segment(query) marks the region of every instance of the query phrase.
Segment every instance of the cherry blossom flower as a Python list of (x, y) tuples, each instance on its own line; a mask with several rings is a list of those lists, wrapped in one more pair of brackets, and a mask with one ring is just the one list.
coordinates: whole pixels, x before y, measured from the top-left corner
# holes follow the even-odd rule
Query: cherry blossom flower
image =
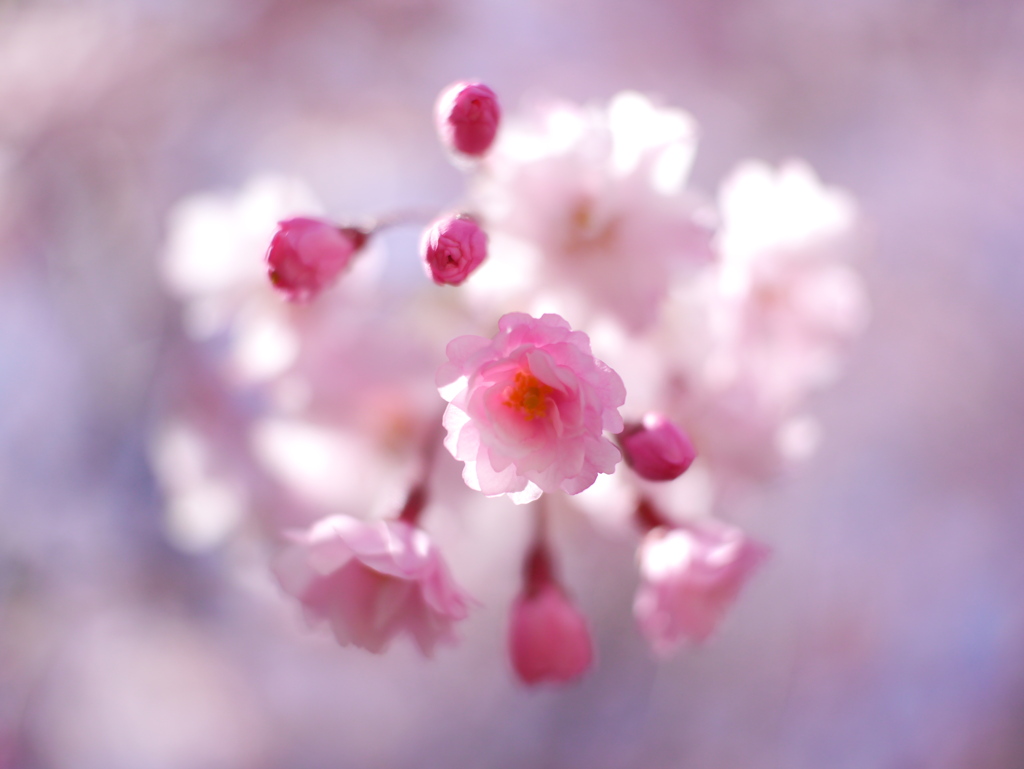
[(496, 95), (492, 89), (480, 83), (458, 82), (443, 91), (435, 105), (435, 116), (438, 132), (442, 142), (448, 148), (468, 156), (480, 156), (487, 152), (494, 140), (499, 126), (501, 111)]
[(453, 581), (439, 551), (424, 531), (399, 520), (364, 521), (341, 514), (323, 519), (295, 537), (294, 543), (280, 554), (273, 569), (284, 590), (300, 601), (310, 622), (328, 622), (339, 645), (354, 645), (378, 654), (397, 634), (408, 633), (426, 657), (431, 655), (437, 642), (454, 642), (453, 623), (466, 618), (471, 600)]
[(502, 265), (515, 262), (517, 270), (532, 269), (535, 273), (529, 294), (543, 287), (566, 303), (579, 296), (584, 306), (611, 313), (632, 330), (642, 329), (654, 320), (672, 277), (684, 269), (710, 260), (711, 218), (706, 206), (682, 188), (695, 150), (696, 130), (692, 119), (682, 111), (657, 108), (638, 93), (623, 93), (614, 98), (605, 113), (562, 104), (542, 107), (533, 120), (508, 125), (475, 179), (472, 202), (493, 235), (503, 236), (491, 246), (500, 250), (508, 237), (525, 255), (491, 260), (496, 282), (503, 282)]
[[(647, 371), (642, 384), (656, 383), (644, 407), (657, 408), (683, 427), (700, 453), (699, 472), (710, 475), (717, 509), (727, 509), (741, 497), (815, 451), (818, 433), (816, 422), (804, 412), (807, 396), (836, 376), (844, 349), (864, 325), (867, 309), (862, 283), (850, 264), (856, 242), (856, 211), (848, 194), (824, 185), (806, 164), (792, 160), (777, 168), (754, 162), (741, 163), (723, 182), (719, 195), (721, 223), (715, 245), (719, 258), (705, 267), (695, 279), (675, 285), (646, 341), (646, 351), (658, 363)], [(627, 362), (607, 358), (625, 377), (632, 397), (637, 393)]]
[(696, 457), (696, 451), (688, 436), (675, 424), (660, 414), (650, 413), (645, 415), (641, 423), (628, 425), (618, 439), (626, 463), (639, 475), (646, 480), (663, 481), (674, 480), (689, 468)]
[(847, 194), (824, 186), (807, 164), (791, 160), (777, 169), (756, 162), (743, 163), (723, 182), (719, 198), (723, 224), (720, 241), (721, 260), (718, 272), (720, 302), (714, 313), (718, 343), (710, 364), (723, 373), (740, 376), (750, 370), (768, 396), (791, 408), (809, 392), (834, 378), (845, 343), (863, 328), (868, 313), (861, 282), (848, 263), (856, 217), (855, 207)]
[(429, 276), (439, 285), (460, 285), (485, 259), (487, 252), (487, 235), (472, 217), (460, 214), (455, 216), (445, 216), (434, 222), (424, 233), (420, 247), (420, 252)]
[(517, 676), (526, 684), (533, 685), (545, 682), (566, 682), (579, 678), (592, 666), (594, 656), (590, 634), (585, 618), (573, 604), (552, 574), (549, 556), (542, 544), (535, 548), (528, 558), (524, 588), (513, 604), (510, 617), (509, 642), (510, 657)]
[(639, 549), (641, 583), (634, 602), (634, 612), (641, 630), (657, 654), (668, 655), (685, 641), (702, 642), (709, 637), (752, 573), (767, 558), (767, 548), (750, 539), (739, 529), (716, 523), (667, 529), (660, 526), (649, 531)]
[(447, 345), (448, 363), (441, 366), (436, 377), (440, 393), (449, 403), (442, 420), (447, 431), (445, 446), (455, 458), (465, 463), (463, 477), (468, 485), (490, 497), (508, 493), (517, 504), (536, 499), (543, 492), (563, 491), (573, 495), (590, 486), (600, 473), (611, 473), (621, 454), (612, 442), (601, 435), (604, 429), (616, 434), (624, 427), (618, 409), (624, 401), (625, 391), (620, 377), (592, 355), (588, 337), (557, 315), (547, 313), (538, 320), (521, 313), (509, 313), (499, 320), (499, 333), (492, 339), (476, 336), (460, 336)]

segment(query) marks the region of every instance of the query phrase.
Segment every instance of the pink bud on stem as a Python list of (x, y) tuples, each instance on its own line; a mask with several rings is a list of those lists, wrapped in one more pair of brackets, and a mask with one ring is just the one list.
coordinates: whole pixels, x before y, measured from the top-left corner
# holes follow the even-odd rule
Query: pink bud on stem
[(626, 462), (641, 478), (653, 481), (668, 481), (679, 477), (690, 467), (696, 457), (696, 450), (686, 433), (676, 425), (660, 414), (648, 413), (641, 423), (628, 424), (617, 439)]
[(421, 241), (420, 250), (427, 274), (439, 285), (460, 285), (483, 261), (487, 254), (487, 236), (475, 219), (465, 214), (446, 216), (436, 220), (424, 233)]
[(357, 252), (364, 246), (370, 236), (366, 231), (351, 227), (339, 228), (328, 222), (311, 218), (300, 217), (281, 221), (266, 254), (269, 278), (274, 287), (290, 301), (308, 301), (327, 288), (348, 265)]
[(439, 97), (435, 107), (435, 118), (440, 138), (445, 147), (465, 155), (476, 157), (483, 155), (491, 147), (497, 132), (500, 120), (500, 109), (496, 95), (492, 89), (483, 84), (463, 81), (454, 84), (443, 91)]
[(509, 640), (511, 661), (519, 679), (530, 686), (546, 682), (564, 683), (577, 679), (591, 667), (593, 660), (592, 643), (585, 619), (569, 599), (564, 590), (554, 577), (549, 552), (543, 542), (534, 545), (526, 559), (523, 590), (512, 605)]

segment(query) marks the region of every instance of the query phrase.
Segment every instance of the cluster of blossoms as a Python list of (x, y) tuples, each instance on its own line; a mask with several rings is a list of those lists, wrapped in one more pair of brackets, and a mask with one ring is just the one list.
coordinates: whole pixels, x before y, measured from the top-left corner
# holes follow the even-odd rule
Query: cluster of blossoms
[[(401, 221), (341, 225), (320, 216), (316, 202), (299, 185), (260, 181), (235, 202), (209, 196), (188, 201), (176, 212), (165, 267), (167, 284), (183, 303), (182, 367), (169, 416), (153, 444), (156, 469), (169, 495), (168, 533), (186, 548), (214, 544), (244, 518), (275, 548), (270, 565), (282, 590), (302, 606), (310, 622), (328, 624), (338, 642), (381, 653), (395, 636), (408, 634), (426, 656), (446, 641), (476, 603), (455, 581), (423, 519), (482, 496), (505, 496), (536, 521), (524, 552), (522, 586), (509, 612), (509, 656), (517, 676), (526, 684), (577, 679), (595, 663), (589, 625), (560, 576), (550, 520), (569, 507), (637, 542), (638, 584), (633, 610), (639, 629), (659, 656), (707, 639), (768, 553), (766, 548), (723, 519), (744, 495), (814, 448), (815, 426), (802, 410), (808, 394), (834, 376), (844, 345), (865, 322), (860, 280), (848, 265), (854, 209), (844, 194), (824, 188), (806, 165), (743, 164), (723, 182), (716, 205), (685, 184), (697, 141), (693, 120), (634, 93), (619, 94), (605, 110), (547, 103), (522, 119), (503, 121), (494, 91), (478, 83), (457, 83), (438, 98), (436, 117), (440, 141), (469, 181), (464, 207), (427, 225), (418, 254), (427, 274), (418, 301), (388, 295), (375, 268), (376, 233)], [(463, 466), (461, 485), (438, 460), (441, 446)]]

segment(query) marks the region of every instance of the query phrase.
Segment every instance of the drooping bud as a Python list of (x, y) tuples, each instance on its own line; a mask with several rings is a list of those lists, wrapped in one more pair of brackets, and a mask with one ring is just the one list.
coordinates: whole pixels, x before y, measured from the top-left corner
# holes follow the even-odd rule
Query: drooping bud
[(437, 127), (442, 143), (448, 148), (463, 154), (476, 157), (483, 155), (493, 143), (500, 121), (500, 109), (496, 95), (492, 89), (480, 83), (459, 82), (447, 88), (439, 97), (435, 109)]
[(669, 529), (659, 527), (649, 531), (638, 550), (641, 583), (634, 602), (634, 613), (642, 632), (656, 653), (665, 657), (685, 642), (702, 642), (709, 637), (753, 573), (767, 558), (769, 549), (746, 536), (741, 530), (723, 524), (709, 523)]
[(281, 221), (268, 249), (266, 259), (270, 281), (290, 301), (308, 301), (330, 285), (365, 244), (369, 236), (366, 231), (356, 228), (339, 228), (327, 222), (310, 218), (299, 217)]
[(487, 255), (487, 236), (476, 220), (464, 214), (439, 218), (424, 232), (420, 246), (421, 255), (428, 275), (439, 285), (459, 285), (480, 265)]
[(668, 481), (679, 477), (690, 467), (696, 457), (696, 450), (686, 433), (672, 422), (660, 414), (648, 413), (641, 423), (628, 424), (618, 439), (626, 463), (642, 478), (653, 481)]
[(527, 560), (525, 587), (512, 605), (509, 638), (510, 655), (515, 672), (525, 684), (534, 685), (549, 681), (559, 683), (569, 682), (583, 675), (592, 666), (593, 654), (591, 638), (585, 619), (553, 577), (548, 553), (543, 546), (536, 546)]

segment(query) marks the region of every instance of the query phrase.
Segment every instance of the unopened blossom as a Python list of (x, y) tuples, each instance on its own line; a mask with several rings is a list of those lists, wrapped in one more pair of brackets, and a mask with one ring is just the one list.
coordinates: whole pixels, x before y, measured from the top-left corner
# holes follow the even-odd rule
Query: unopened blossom
[(479, 156), (487, 152), (494, 140), (500, 123), (501, 112), (497, 97), (492, 89), (480, 83), (470, 82), (457, 82), (443, 91), (435, 106), (435, 116), (438, 133), (443, 144), (448, 148), (469, 156)]
[(510, 616), (509, 641), (510, 658), (517, 676), (525, 683), (532, 685), (544, 682), (567, 682), (580, 677), (591, 667), (593, 660), (592, 642), (586, 620), (569, 598), (562, 587), (552, 576), (546, 552), (542, 549), (534, 552), (528, 560), (526, 580), (523, 590), (513, 603)]
[[(604, 111), (565, 104), (544, 104), (524, 120), (510, 121), (474, 179), (472, 203), (488, 225), (494, 257), (488, 267), (498, 288), (507, 283), (503, 270), (529, 271), (534, 281), (523, 294), (524, 300), (541, 290), (548, 292), (564, 307), (578, 306), (614, 316), (631, 331), (641, 331), (653, 322), (674, 278), (712, 259), (711, 241), (714, 219), (707, 205), (683, 187), (697, 143), (694, 121), (682, 111), (659, 108), (637, 93), (620, 93)], [(508, 242), (509, 254), (499, 251)]]
[(460, 336), (447, 345), (448, 362), (440, 367), (436, 380), (442, 396), (450, 402), (442, 419), (447, 432), (445, 446), (455, 458), (465, 463), (463, 478), (470, 487), (490, 496), (509, 494), (517, 504), (535, 499), (543, 492), (562, 491), (573, 495), (592, 485), (599, 473), (611, 473), (621, 456), (615, 445), (601, 434), (606, 430), (616, 434), (624, 427), (618, 408), (625, 400), (625, 391), (619, 375), (593, 356), (587, 334), (572, 330), (565, 319), (550, 313), (536, 319), (521, 313), (508, 313), (499, 320), (499, 331), (492, 339), (476, 336)]
[(487, 236), (476, 220), (464, 214), (439, 218), (424, 232), (420, 246), (420, 252), (428, 275), (439, 285), (459, 285), (482, 263), (487, 254)]
[(261, 175), (252, 179), (236, 192), (198, 193), (183, 198), (172, 207), (166, 225), (168, 235), (161, 265), (163, 282), (168, 291), (186, 305), (216, 303), (218, 314), (225, 312), (241, 298), (265, 294), (266, 266), (260, 259), (277, 229), (277, 223), (294, 217), (303, 212), (320, 212), (321, 205), (311, 190), (299, 180)]
[(455, 584), (435, 544), (424, 531), (400, 520), (365, 521), (346, 516), (338, 515), (323, 519), (296, 537), (294, 543), (278, 557), (273, 569), (284, 590), (301, 602), (311, 622), (327, 622), (340, 645), (354, 645), (376, 653), (383, 651), (394, 636), (409, 634), (423, 653), (430, 657), (437, 642), (454, 642), (453, 624), (467, 616), (470, 598)]
[(332, 283), (366, 242), (368, 233), (355, 228), (339, 228), (322, 220), (300, 217), (281, 221), (266, 254), (268, 272), (271, 283), (290, 300), (303, 301), (312, 298)]
[(634, 613), (642, 631), (656, 653), (666, 656), (685, 642), (702, 642), (709, 637), (754, 571), (767, 558), (767, 548), (749, 538), (740, 530), (726, 525), (710, 524), (670, 529), (659, 527), (648, 532), (640, 547), (639, 554), (641, 583), (634, 602)]
[(676, 424), (659, 413), (646, 414), (641, 423), (628, 425), (619, 437), (619, 445), (623, 452), (624, 461), (642, 478), (654, 481), (666, 481), (675, 479), (688, 469), (696, 457), (696, 450), (686, 433)]

